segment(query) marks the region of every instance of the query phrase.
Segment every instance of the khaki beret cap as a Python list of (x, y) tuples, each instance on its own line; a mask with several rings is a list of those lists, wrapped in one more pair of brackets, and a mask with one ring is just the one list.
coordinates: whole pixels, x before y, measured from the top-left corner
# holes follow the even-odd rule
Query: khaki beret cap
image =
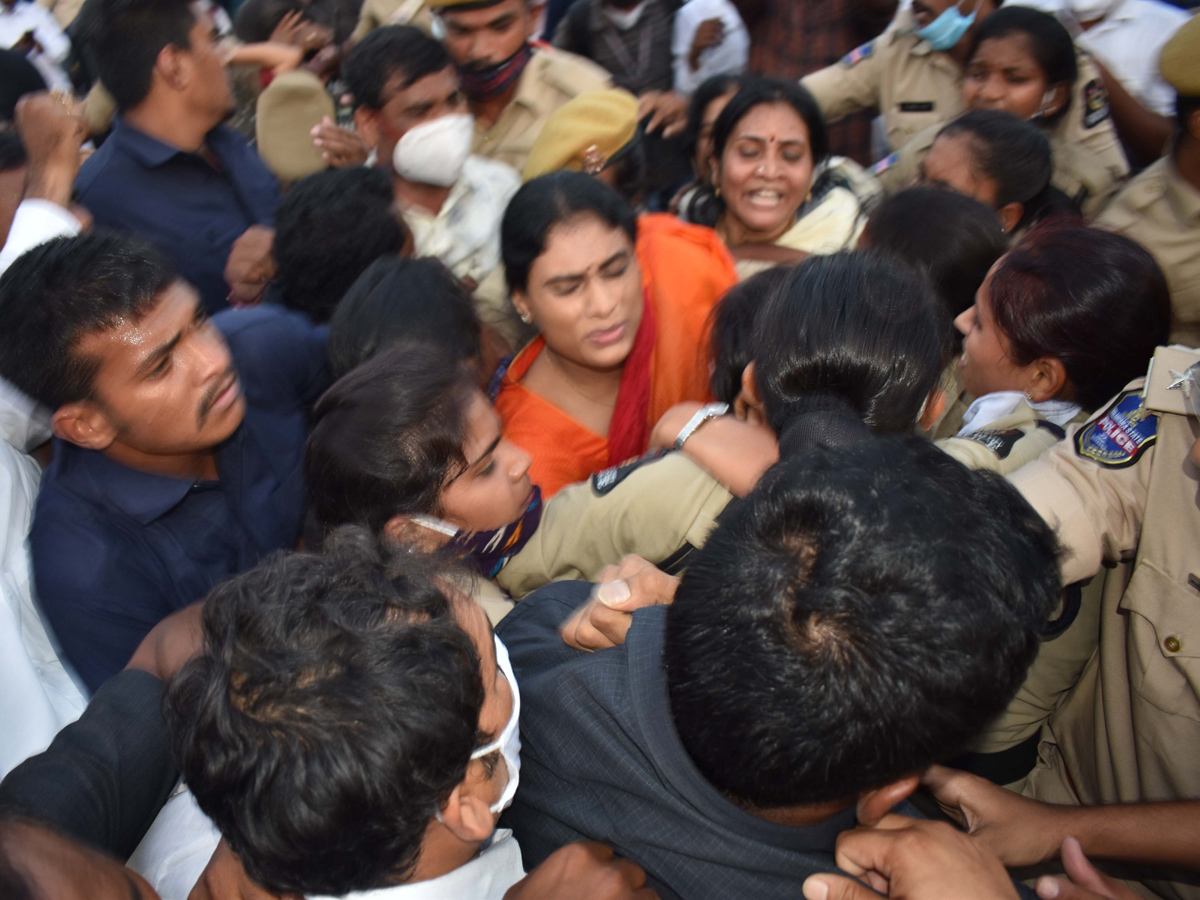
[(523, 180), (528, 181), (541, 175), (564, 169), (594, 173), (604, 167), (610, 159), (633, 139), (637, 131), (638, 100), (630, 93), (619, 88), (583, 94), (570, 100), (551, 115), (531, 148), (523, 172)]
[(1200, 15), (1193, 15), (1189, 21), (1182, 25), (1164, 46), (1160, 54), (1159, 64), (1161, 73), (1165, 81), (1172, 85), (1179, 94), (1190, 97), (1200, 96)]
[(334, 118), (336, 112), (334, 102), (319, 78), (309, 70), (299, 69), (277, 75), (257, 99), (256, 136), (259, 155), (270, 170), (283, 182), (290, 183), (325, 169), (326, 165), (311, 136), (311, 130), (326, 117)]

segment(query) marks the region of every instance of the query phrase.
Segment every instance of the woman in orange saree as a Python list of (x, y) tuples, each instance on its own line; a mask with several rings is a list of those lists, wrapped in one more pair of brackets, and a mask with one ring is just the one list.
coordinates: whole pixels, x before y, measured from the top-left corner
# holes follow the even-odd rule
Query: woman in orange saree
[(509, 204), (502, 227), (502, 251), (513, 304), (522, 319), (535, 325), (541, 334), (516, 355), (501, 378), (495, 404), (504, 424), (505, 436), (532, 455), (531, 477), (546, 499), (562, 487), (644, 453), (651, 428), (663, 411), (684, 400), (708, 400), (707, 333), (709, 311), (721, 292), (737, 280), (730, 257), (722, 251), (711, 232), (661, 217), (643, 217), (642, 231), (631, 207), (611, 189), (581, 172), (556, 172), (526, 183)]

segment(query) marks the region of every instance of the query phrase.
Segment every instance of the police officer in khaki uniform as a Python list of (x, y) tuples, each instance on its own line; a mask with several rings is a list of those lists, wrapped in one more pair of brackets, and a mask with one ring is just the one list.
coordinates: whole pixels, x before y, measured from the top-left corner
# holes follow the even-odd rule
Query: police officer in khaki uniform
[[(888, 145), (895, 152), (923, 130), (943, 124), (962, 110), (961, 77), (979, 23), (996, 9), (992, 0), (979, 0), (975, 8), (969, 0), (961, 0), (958, 8), (949, 0), (914, 0), (911, 10), (902, 10), (882, 36), (855, 49), (839, 62), (806, 77), (800, 82), (814, 94), (828, 121), (836, 121), (849, 114), (864, 109), (878, 109), (883, 118)], [(1072, 113), (1060, 122), (1062, 144), (1082, 143), (1106, 165), (1115, 164), (1124, 172), (1129, 171), (1108, 111), (1100, 75), (1090, 61), (1082, 54), (1078, 57), (1079, 73), (1072, 102)], [(970, 26), (948, 50), (939, 51), (916, 33), (947, 13), (971, 14), (974, 8), (974, 18)]]
[(538, 22), (534, 0), (427, 0), (443, 30), (445, 47), (456, 64), (477, 125), (473, 153), (505, 163), (522, 172), (529, 152), (549, 116), (564, 103), (582, 94), (611, 87), (611, 75), (590, 61), (570, 53), (530, 43)]
[(1153, 254), (1165, 273), (1171, 293), (1172, 315), (1171, 340), (1200, 347), (1200, 17), (1192, 17), (1164, 47), (1159, 60), (1162, 76), (1177, 90), (1178, 130), (1169, 153), (1132, 180), (1098, 219), (1097, 224), (1117, 230), (1144, 245)]
[[(1200, 351), (1175, 347), (1158, 349), (1147, 378), (1133, 383), (1091, 422), (1074, 428), (1065, 441), (1009, 478), (1051, 526), (1063, 544), (1063, 584), (1092, 576), (1104, 566), (1132, 563), (1109, 572), (1098, 614), (1098, 640), (1077, 682), (1054, 692), (1035, 685), (1049, 702), (1036, 765), (1022, 792), (1050, 803), (1093, 805), (1200, 798), (1200, 769), (1195, 762), (1195, 748), (1200, 740), (1200, 524), (1200, 420)], [(1198, 899), (1200, 887), (1167, 880), (1162, 872), (1138, 878), (1159, 897)], [(1055, 653), (1054, 642), (1043, 646), (1042, 656)]]
[[(955, 5), (949, 0), (915, 0), (911, 9), (902, 9), (887, 30), (877, 38), (853, 50), (840, 61), (803, 78), (800, 83), (811, 92), (829, 121), (833, 123), (856, 111), (877, 109), (883, 118), (889, 148), (898, 149), (922, 129), (945, 122), (962, 108), (959, 85), (962, 67), (973, 36), (974, 24), (949, 51), (939, 52), (913, 32)], [(976, 23), (994, 10), (993, 0), (979, 0)]]

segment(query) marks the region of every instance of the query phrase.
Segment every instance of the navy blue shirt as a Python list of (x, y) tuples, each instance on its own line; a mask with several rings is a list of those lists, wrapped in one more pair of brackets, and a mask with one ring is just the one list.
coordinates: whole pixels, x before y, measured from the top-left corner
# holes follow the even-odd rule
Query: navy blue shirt
[(75, 184), (76, 195), (99, 225), (131, 233), (156, 245), (173, 261), (181, 276), (197, 289), (209, 313), (226, 308), (229, 290), (223, 272), (234, 241), (252, 225), (271, 226), (280, 195), (277, 182), (243, 137), (221, 125), (207, 134), (206, 145), (220, 168), (198, 154), (184, 152), (149, 136), (118, 119), (104, 145), (83, 164)]
[(124, 666), (146, 633), (166, 615), (200, 599), (223, 577), (247, 570), (272, 551), (295, 546), (301, 531), (306, 502), (301, 463), (311, 404), (328, 382), (324, 358), (326, 331), (297, 314), (266, 306), (250, 310), (229, 310), (213, 319), (229, 343), (246, 399), (245, 421), (215, 450), (219, 481), (201, 483), (139, 471), (112, 461), (99, 452), (56, 440), (51, 464), (43, 477), (30, 536), (35, 586), (46, 615), (68, 658), (92, 692)]

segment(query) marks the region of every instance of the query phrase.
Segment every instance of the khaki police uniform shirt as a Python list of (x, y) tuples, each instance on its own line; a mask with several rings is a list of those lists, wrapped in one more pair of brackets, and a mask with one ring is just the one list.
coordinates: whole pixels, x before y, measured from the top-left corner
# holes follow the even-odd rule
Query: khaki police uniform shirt
[(939, 448), (968, 467), (1007, 474), (1035, 459), (1065, 436), (1065, 430), (1046, 420), (1026, 402), (1022, 401), (1013, 412), (990, 423), (986, 428), (961, 436), (952, 437), (936, 441)]
[(1120, 232), (1140, 243), (1153, 254), (1165, 274), (1171, 294), (1172, 318), (1170, 341), (1200, 347), (1200, 190), (1186, 182), (1169, 156), (1158, 161), (1132, 180), (1098, 219), (1097, 224)]
[(513, 556), (496, 577), (497, 583), (517, 599), (551, 581), (567, 579), (595, 580), (605, 567), (616, 563), (629, 554), (638, 554), (671, 574), (683, 569), (691, 552), (703, 545), (733, 494), (682, 453), (672, 452), (598, 472), (585, 482), (565, 487), (546, 503), (539, 527), (520, 552)]
[[(841, 61), (803, 78), (800, 82), (814, 95), (827, 119), (832, 122), (863, 109), (878, 109), (883, 118), (889, 147), (895, 152), (922, 130), (947, 122), (963, 110), (961, 91), (962, 70), (948, 54), (936, 51), (913, 33), (915, 23), (910, 10), (902, 10), (884, 34), (847, 54)], [(1105, 166), (1116, 166), (1123, 176), (1129, 171), (1109, 113), (1107, 97), (1097, 70), (1085, 53), (1077, 51), (1078, 75), (1070, 109), (1055, 128), (1050, 138), (1064, 144), (1081, 144)]]
[(508, 164), (519, 172), (523, 171), (527, 156), (550, 115), (568, 101), (579, 95), (613, 87), (609, 73), (585, 58), (553, 48), (537, 48), (521, 76), (513, 98), (490, 128), (485, 128), (477, 121), (472, 153)]
[[(1195, 748), (1200, 742), (1200, 581), (1200, 475), (1189, 460), (1189, 451), (1200, 434), (1200, 422), (1182, 413), (1181, 395), (1166, 388), (1187, 363), (1200, 358), (1195, 352), (1176, 351), (1174, 362), (1164, 365), (1161, 349), (1142, 399), (1142, 380), (1132, 384), (1092, 422), (1072, 430), (1065, 441), (1010, 479), (1055, 530), (1064, 547), (1063, 584), (1094, 575), (1102, 566), (1132, 561), (1131, 578), (1116, 590), (1106, 587), (1099, 613), (1098, 644), (1078, 681), (1050, 717), (1039, 751), (1039, 761), (1023, 792), (1049, 802), (1090, 805), (1200, 798), (1200, 766), (1195, 763)], [(1149, 879), (1144, 883), (1161, 897), (1200, 899), (1200, 887)]]
[(889, 28), (877, 38), (853, 50), (840, 61), (803, 78), (800, 83), (813, 94), (827, 119), (832, 123), (860, 110), (878, 109), (883, 118), (888, 144), (894, 149), (902, 146), (919, 131), (953, 117), (962, 108), (959, 67), (947, 54), (935, 51), (913, 33), (915, 23), (910, 10), (902, 10)]
[(354, 42), (360, 41), (376, 28), (385, 25), (412, 25), (430, 33), (432, 27), (432, 15), (425, 0), (364, 0), (360, 11), (359, 20), (351, 37)]

